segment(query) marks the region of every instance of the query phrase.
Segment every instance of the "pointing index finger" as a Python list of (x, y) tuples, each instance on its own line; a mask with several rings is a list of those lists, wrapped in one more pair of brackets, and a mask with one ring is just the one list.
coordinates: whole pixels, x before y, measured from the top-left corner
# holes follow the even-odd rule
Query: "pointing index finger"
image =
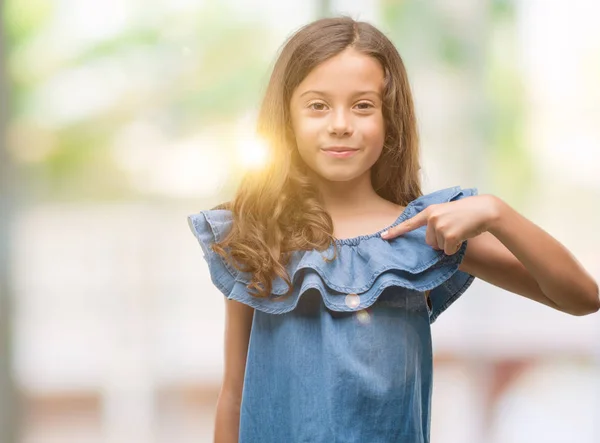
[(381, 233), (381, 237), (385, 239), (391, 239), (401, 235), (405, 233), (416, 229), (427, 224), (428, 217), (426, 211), (422, 211), (416, 215), (402, 222), (396, 226), (391, 228), (388, 230)]

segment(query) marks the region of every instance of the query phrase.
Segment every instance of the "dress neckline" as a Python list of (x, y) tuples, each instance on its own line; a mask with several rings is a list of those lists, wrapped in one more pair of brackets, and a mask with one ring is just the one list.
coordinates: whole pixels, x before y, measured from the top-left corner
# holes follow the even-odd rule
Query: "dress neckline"
[(403, 221), (408, 217), (408, 210), (416, 200), (412, 200), (414, 201), (409, 202), (402, 212), (391, 225), (381, 229), (374, 233), (361, 235), (349, 238), (337, 239), (336, 237), (335, 241), (336, 245), (356, 245), (362, 241), (365, 240), (376, 237), (379, 237), (381, 233), (397, 225)]

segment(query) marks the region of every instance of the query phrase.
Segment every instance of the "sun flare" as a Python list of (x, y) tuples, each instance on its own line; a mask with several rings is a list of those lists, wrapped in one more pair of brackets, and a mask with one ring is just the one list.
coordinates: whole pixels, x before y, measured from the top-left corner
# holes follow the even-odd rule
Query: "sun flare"
[(237, 148), (238, 158), (242, 166), (246, 169), (263, 169), (266, 165), (269, 159), (268, 149), (265, 141), (256, 136), (250, 135), (246, 135), (238, 141)]

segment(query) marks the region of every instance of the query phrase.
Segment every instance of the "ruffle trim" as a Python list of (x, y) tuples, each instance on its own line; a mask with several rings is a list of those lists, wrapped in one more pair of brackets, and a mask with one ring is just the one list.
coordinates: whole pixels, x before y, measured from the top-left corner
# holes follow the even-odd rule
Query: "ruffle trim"
[[(476, 189), (462, 189), (457, 186), (422, 196), (412, 201), (393, 224), (375, 233), (336, 241), (338, 255), (335, 260), (328, 262), (324, 258), (333, 256), (333, 246), (323, 252), (314, 250), (294, 252), (287, 267), (293, 286), (293, 292), (286, 298), (287, 284), (279, 277), (274, 280), (272, 293), (266, 298), (254, 297), (248, 293), (247, 287), (251, 279), (250, 274), (238, 271), (209, 248), (211, 244), (222, 240), (232, 227), (232, 213), (227, 210), (209, 210), (188, 216), (188, 224), (201, 245), (214, 285), (228, 298), (238, 301), (267, 313), (280, 314), (292, 311), (297, 305), (302, 294), (312, 289), (319, 291), (324, 303), (330, 310), (345, 312), (365, 309), (372, 305), (387, 287), (396, 286), (419, 292), (437, 289), (430, 294), (433, 306), (430, 316), (432, 321), (471, 284), (473, 277), (458, 270), (467, 248), (466, 241), (455, 254), (447, 255), (442, 251), (435, 250), (425, 243), (426, 227), (422, 227), (391, 240), (381, 239), (380, 233), (415, 215), (432, 204), (456, 200), (477, 194)], [(441, 291), (445, 292), (443, 298), (435, 294)]]

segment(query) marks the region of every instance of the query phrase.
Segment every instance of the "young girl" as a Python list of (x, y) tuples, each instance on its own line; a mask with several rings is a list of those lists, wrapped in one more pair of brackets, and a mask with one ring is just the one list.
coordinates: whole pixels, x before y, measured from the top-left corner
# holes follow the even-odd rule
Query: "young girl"
[(215, 441), (244, 443), (429, 442), (432, 383), (432, 354), (430, 324), (469, 287), (475, 277), (568, 314), (585, 315), (599, 310), (598, 285), (562, 244), (493, 195), (477, 195), (477, 190), (454, 187), (423, 195), (421, 191), (418, 143), (414, 108), (405, 67), (394, 45), (373, 26), (347, 18), (329, 18), (306, 25), (286, 42), (274, 68), (259, 115), (258, 130), (270, 149), (271, 161), (263, 172), (248, 172), (230, 205), (188, 216), (188, 221), (203, 250), (213, 282), (226, 297), (225, 372), (217, 407)]

